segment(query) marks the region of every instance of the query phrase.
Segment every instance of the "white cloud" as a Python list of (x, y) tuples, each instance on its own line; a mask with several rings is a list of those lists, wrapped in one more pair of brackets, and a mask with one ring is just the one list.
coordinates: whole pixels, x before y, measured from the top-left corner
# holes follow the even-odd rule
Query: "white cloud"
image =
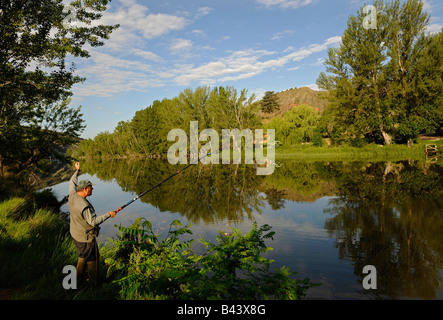
[(272, 37), (271, 36), (271, 40), (278, 40), (282, 38), (287, 35), (293, 34), (296, 31), (292, 30), (285, 30), (285, 31), (274, 33)]
[(255, 0), (260, 4), (267, 6), (265, 7), (277, 6), (281, 7), (283, 9), (295, 9), (309, 4), (313, 2), (313, 0)]
[(206, 35), (206, 33), (202, 30), (195, 29), (197, 30), (193, 30), (192, 33), (198, 36), (205, 37)]
[(325, 60), (324, 58), (317, 58), (316, 62), (309, 64), (312, 66), (322, 66), (324, 64)]
[(177, 75), (174, 80), (177, 84), (184, 85), (188, 85), (192, 82), (196, 82), (210, 84), (217, 82), (225, 82), (249, 78), (257, 75), (267, 70), (271, 70), (285, 65), (289, 63), (302, 60), (313, 54), (327, 49), (329, 46), (338, 44), (342, 40), (340, 36), (328, 38), (323, 44), (313, 44), (307, 48), (303, 48), (277, 58), (264, 60), (263, 58), (270, 55), (274, 55), (277, 53), (264, 50), (252, 50), (252, 49), (233, 52), (230, 56), (224, 58), (220, 58), (216, 61), (212, 61), (197, 67), (191, 66), (187, 66), (177, 71)]
[(423, 10), (428, 12), (429, 14), (432, 10), (432, 5), (430, 0), (422, 0), (423, 6)]
[(145, 51), (140, 49), (134, 48), (136, 49), (132, 49), (131, 52), (138, 56), (139, 56), (145, 59), (154, 61), (159, 62), (162, 60), (158, 55), (154, 53), (149, 51)]
[(174, 39), (171, 43), (169, 47), (170, 51), (171, 51), (174, 53), (180, 53), (184, 51), (189, 51), (192, 47), (193, 44), (191, 40), (185, 39)]
[(168, 33), (173, 30), (181, 30), (187, 24), (187, 20), (181, 17), (165, 14), (152, 14), (141, 20), (137, 27), (141, 30), (144, 35), (146, 39), (151, 39), (162, 35)]
[[(133, 47), (125, 52), (119, 51), (120, 58), (115, 54), (103, 53), (97, 49), (91, 50), (91, 57), (78, 70), (78, 74), (87, 78), (86, 84), (75, 87), (76, 95), (85, 96), (109, 97), (121, 93), (133, 91), (142, 91), (152, 88), (168, 85), (176, 85), (187, 86), (195, 84), (202, 84), (209, 85), (251, 78), (267, 71), (274, 70), (287, 66), (293, 70), (297, 70), (291, 63), (303, 60), (314, 54), (325, 50), (330, 46), (338, 44), (342, 38), (338, 36), (326, 39), (323, 43), (315, 44), (302, 48), (297, 49), (290, 47), (281, 52), (265, 50), (250, 49), (234, 51), (228, 51), (223, 55), (200, 64), (195, 58), (192, 64), (184, 63), (182, 58), (188, 55), (192, 57), (193, 41), (186, 39), (179, 38), (172, 40), (168, 48), (172, 54), (180, 54), (178, 59), (174, 62), (169, 62), (152, 52)], [(144, 58), (137, 60), (133, 59), (133, 55)]]
[(115, 94), (132, 91), (142, 90), (148, 87), (156, 87), (163, 84), (153, 77), (154, 70), (152, 66), (138, 61), (122, 59), (115, 57), (105, 53), (95, 51), (91, 53), (91, 58), (84, 66), (77, 70), (78, 75), (88, 78), (83, 85), (75, 86), (75, 92), (80, 96), (112, 97)]
[(439, 24), (431, 24), (427, 26), (426, 32), (427, 32), (431, 34), (440, 32), (443, 27), (443, 25)]
[(172, 31), (182, 30), (188, 23), (188, 20), (183, 17), (161, 13), (148, 13), (148, 7), (138, 4), (133, 1), (120, 1), (125, 5), (112, 12), (106, 11), (101, 20), (96, 24), (120, 24), (122, 29), (127, 34), (133, 32), (139, 32), (145, 39), (149, 40), (166, 34)]
[(320, 91), (320, 90), (317, 84), (308, 84), (310, 85), (306, 85), (303, 87), (307, 87), (315, 91)]
[(208, 15), (212, 10), (212, 8), (206, 7), (202, 7), (197, 10), (196, 18), (200, 18), (200, 17)]

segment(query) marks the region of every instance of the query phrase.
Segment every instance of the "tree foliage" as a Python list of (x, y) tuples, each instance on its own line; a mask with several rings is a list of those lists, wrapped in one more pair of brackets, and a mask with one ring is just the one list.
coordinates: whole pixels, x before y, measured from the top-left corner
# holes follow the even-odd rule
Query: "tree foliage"
[(399, 0), (395, 0), (386, 4), (379, 0), (374, 3), (377, 10), (377, 29), (364, 29), (363, 22), (366, 15), (362, 8), (356, 15), (349, 18), (340, 47), (329, 49), (326, 63), (326, 73), (321, 73), (317, 81), (319, 87), (331, 92), (331, 106), (334, 124), (342, 139), (352, 139), (365, 138), (372, 141), (390, 144), (394, 139), (400, 142), (406, 141), (423, 132), (435, 130), (443, 124), (441, 103), (443, 88), (443, 59), (442, 32), (435, 35), (427, 35), (426, 30), (429, 23), (429, 15), (423, 11), (423, 3), (418, 0), (410, 0), (401, 4)]
[(275, 111), (279, 108), (278, 98), (275, 93), (274, 91), (266, 91), (264, 96), (261, 101), (261, 108), (262, 112), (267, 113), (271, 113)]
[(243, 90), (239, 93), (234, 87), (216, 87), (211, 90), (207, 87), (188, 88), (179, 93), (177, 97), (156, 101), (150, 106), (137, 112), (129, 122), (120, 122), (113, 133), (105, 132), (98, 135), (93, 139), (82, 141), (73, 155), (78, 156), (102, 156), (106, 157), (144, 155), (149, 155), (166, 153), (171, 143), (167, 141), (168, 132), (173, 129), (182, 129), (189, 135), (191, 121), (198, 121), (199, 131), (209, 127), (216, 130), (221, 134), (221, 129), (232, 129), (236, 128), (241, 131), (246, 128), (254, 129), (261, 123), (256, 114), (259, 107), (258, 103), (254, 102), (255, 96), (247, 97), (247, 90)]
[[(69, 63), (68, 57), (74, 57), (89, 58), (89, 52), (85, 49), (86, 45), (93, 47), (101, 46), (117, 26), (98, 25), (93, 23), (101, 17), (107, 6), (109, 0), (73, 1), (70, 6), (76, 13), (75, 17), (76, 23), (66, 23), (69, 12), (61, 0), (16, 1), (0, 0), (0, 168), (4, 165), (15, 166), (18, 171), (32, 167), (44, 156), (52, 155), (57, 147), (72, 143), (74, 138), (78, 137), (83, 128), (79, 109), (69, 109), (68, 104), (72, 86), (85, 80), (75, 74), (75, 64)], [(49, 143), (48, 133), (54, 143)]]
[(313, 141), (314, 133), (319, 123), (320, 115), (313, 107), (306, 105), (299, 105), (286, 113), (280, 118), (273, 118), (267, 125), (268, 128), (274, 128), (276, 131), (276, 139), (284, 145), (289, 146), (305, 142), (309, 142)]

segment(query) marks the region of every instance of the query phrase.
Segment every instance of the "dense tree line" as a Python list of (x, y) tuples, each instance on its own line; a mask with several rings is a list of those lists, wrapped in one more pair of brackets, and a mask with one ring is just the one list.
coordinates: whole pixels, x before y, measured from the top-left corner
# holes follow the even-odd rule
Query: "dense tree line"
[(199, 87), (182, 91), (177, 97), (156, 101), (150, 106), (137, 112), (133, 118), (129, 121), (119, 123), (112, 133), (106, 132), (98, 134), (95, 138), (82, 141), (73, 156), (97, 156), (106, 157), (148, 155), (156, 155), (166, 153), (172, 142), (167, 141), (168, 132), (173, 129), (183, 129), (190, 138), (190, 121), (198, 121), (199, 131), (211, 127), (221, 134), (221, 129), (254, 129), (262, 123), (256, 113), (260, 108), (259, 102), (255, 101), (255, 95), (247, 97), (247, 91), (243, 90), (239, 93), (235, 88), (227, 86), (210, 89), (209, 87)]

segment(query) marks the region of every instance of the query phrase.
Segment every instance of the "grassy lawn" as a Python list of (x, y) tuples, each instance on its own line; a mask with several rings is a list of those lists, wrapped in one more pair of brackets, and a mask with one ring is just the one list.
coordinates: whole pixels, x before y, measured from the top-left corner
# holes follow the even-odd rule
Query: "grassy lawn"
[(360, 148), (356, 147), (342, 146), (335, 147), (329, 146), (316, 147), (310, 144), (305, 144), (292, 147), (285, 147), (281, 146), (276, 149), (276, 159), (293, 159), (316, 160), (334, 160), (338, 161), (367, 160), (389, 160), (393, 161), (397, 160), (414, 159), (425, 159), (425, 144), (436, 144), (440, 153), (443, 149), (443, 140), (438, 141), (419, 141), (410, 147), (403, 145), (398, 145), (394, 144), (389, 146), (371, 144)]

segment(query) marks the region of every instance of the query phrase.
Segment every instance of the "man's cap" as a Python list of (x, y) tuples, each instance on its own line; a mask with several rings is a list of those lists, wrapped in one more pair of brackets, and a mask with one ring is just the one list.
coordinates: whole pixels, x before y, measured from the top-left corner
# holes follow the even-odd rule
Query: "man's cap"
[(89, 186), (96, 185), (92, 183), (88, 180), (83, 180), (81, 181), (77, 184), (78, 189), (82, 189), (85, 188)]

